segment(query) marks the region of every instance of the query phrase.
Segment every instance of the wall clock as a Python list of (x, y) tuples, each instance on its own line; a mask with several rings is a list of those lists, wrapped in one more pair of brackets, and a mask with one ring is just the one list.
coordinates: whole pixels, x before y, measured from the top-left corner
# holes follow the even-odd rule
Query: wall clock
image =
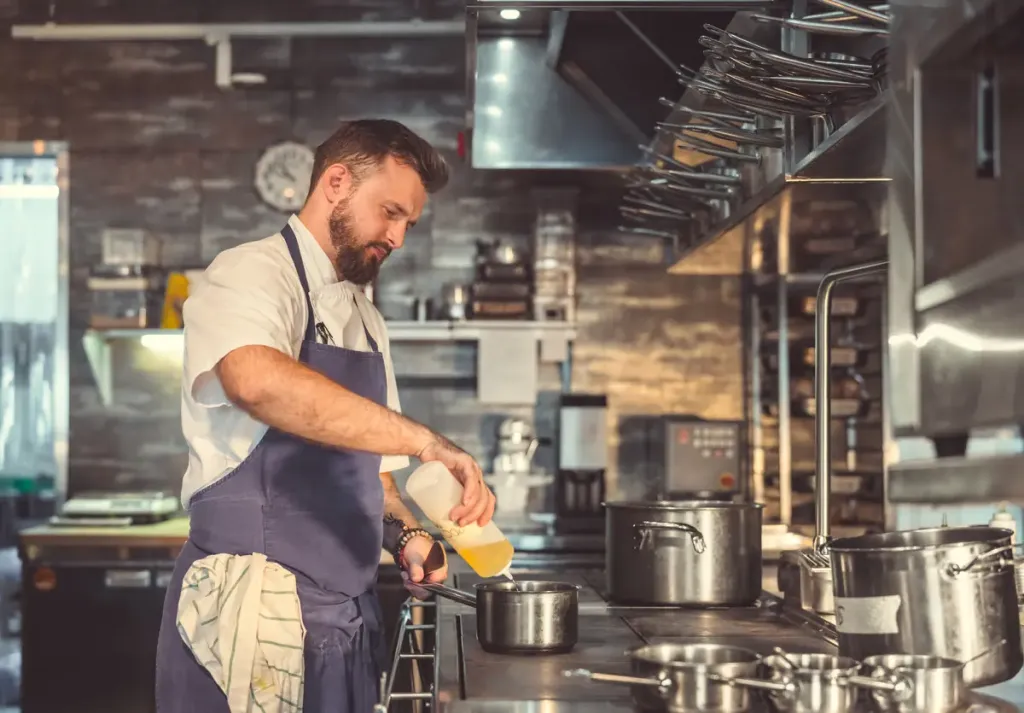
[(294, 142), (281, 142), (267, 148), (256, 162), (254, 181), (257, 192), (263, 201), (272, 207), (283, 212), (296, 212), (301, 208), (307, 195), (314, 162), (314, 152), (305, 145)]

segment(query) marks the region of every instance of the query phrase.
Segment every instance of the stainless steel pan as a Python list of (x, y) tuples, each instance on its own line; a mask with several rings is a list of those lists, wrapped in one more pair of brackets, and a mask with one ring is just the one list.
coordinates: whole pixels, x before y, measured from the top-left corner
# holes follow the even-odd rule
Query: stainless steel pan
[(440, 584), (430, 583), (417, 585), (425, 590), (476, 609), (476, 625), (478, 641), (485, 652), (503, 654), (567, 653), (574, 648), (578, 640), (578, 585), (549, 581), (492, 581), (475, 585), (475, 595)]
[(696, 711), (716, 713), (739, 713), (750, 708), (750, 694), (745, 688), (732, 686), (728, 683), (734, 678), (745, 678), (757, 676), (759, 669), (759, 657), (755, 652), (742, 648), (718, 644), (690, 644), (660, 643), (641, 647), (627, 653), (630, 660), (632, 675), (623, 675), (593, 672), (584, 669), (566, 670), (565, 675), (587, 678), (594, 682), (629, 685), (634, 700), (640, 710), (673, 713), (692, 713)]

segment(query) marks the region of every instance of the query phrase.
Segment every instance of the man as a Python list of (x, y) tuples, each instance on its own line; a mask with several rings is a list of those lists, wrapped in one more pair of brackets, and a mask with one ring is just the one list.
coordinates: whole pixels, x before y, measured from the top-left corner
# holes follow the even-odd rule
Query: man
[[(179, 634), (178, 606), (183, 581), (193, 564), (215, 555), (245, 556), (260, 553), (294, 574), (305, 634), (303, 710), (309, 713), (368, 713), (378, 698), (381, 621), (373, 592), (382, 546), (393, 553), (409, 581), (420, 581), (433, 542), (404, 505), (389, 471), (407, 466), (409, 456), (442, 463), (463, 483), (465, 496), (451, 516), (461, 524), (489, 522), (495, 502), (474, 459), (432, 430), (400, 415), (386, 329), (381, 316), (355, 286), (370, 283), (389, 254), (403, 245), (406, 231), (419, 220), (428, 196), (448, 183), (446, 163), (428, 143), (395, 121), (368, 120), (346, 123), (317, 149), (307, 201), (279, 234), (227, 250), (214, 260), (184, 306), (185, 350), (181, 419), (190, 454), (181, 497), (190, 514), (190, 535), (176, 565), (165, 603), (158, 647), (156, 696), (158, 713), (228, 713), (225, 693)], [(432, 582), (445, 579), (446, 564), (428, 575)]]

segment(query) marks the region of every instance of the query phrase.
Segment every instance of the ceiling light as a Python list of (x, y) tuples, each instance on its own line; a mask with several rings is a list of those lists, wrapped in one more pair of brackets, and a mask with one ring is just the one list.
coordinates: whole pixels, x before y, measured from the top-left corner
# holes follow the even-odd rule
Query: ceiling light
[(500, 17), (505, 20), (512, 21), (519, 19), (521, 14), (518, 9), (504, 9), (500, 11)]

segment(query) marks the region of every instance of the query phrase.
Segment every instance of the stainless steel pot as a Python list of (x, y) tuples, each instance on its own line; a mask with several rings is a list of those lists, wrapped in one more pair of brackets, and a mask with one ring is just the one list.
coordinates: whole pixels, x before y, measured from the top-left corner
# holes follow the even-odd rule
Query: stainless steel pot
[(1004, 682), (1017, 674), (1024, 664), (1022, 653), (1010, 531), (986, 527), (934, 528), (835, 539), (830, 545), (840, 654), (862, 660), (872, 656), (888, 654), (932, 655), (968, 663), (963, 667), (966, 686), (975, 687)]
[(750, 695), (746, 688), (732, 686), (728, 683), (734, 678), (757, 676), (759, 669), (759, 657), (755, 652), (742, 648), (716, 644), (687, 644), (661, 643), (642, 647), (629, 652), (632, 676), (598, 673), (582, 669), (564, 671), (566, 676), (581, 676), (597, 682), (629, 685), (638, 710), (674, 713), (693, 713), (700, 711), (719, 713), (740, 713), (750, 708)]
[(748, 606), (758, 599), (762, 586), (762, 555), (761, 538), (763, 506), (759, 504), (698, 501), (663, 501), (659, 502), (606, 502), (606, 571), (608, 596), (614, 602), (647, 605)]
[[(772, 672), (769, 680), (735, 678), (730, 685), (766, 690), (776, 710), (782, 713), (847, 713), (856, 707), (860, 687), (887, 694), (890, 700), (902, 702), (911, 699), (912, 685), (907, 679), (899, 675), (892, 680), (885, 680), (881, 677), (872, 678), (858, 675), (859, 664), (853, 659), (818, 653), (789, 655), (777, 648), (776, 654), (764, 659), (764, 666)], [(931, 713), (929, 710), (916, 713)]]
[(544, 581), (499, 581), (475, 584), (475, 595), (436, 583), (420, 584), (421, 588), (446, 598), (476, 608), (477, 640), (485, 652), (503, 654), (567, 653), (574, 648), (578, 640), (578, 586), (568, 583)]
[(948, 713), (960, 707), (964, 697), (963, 664), (955, 660), (932, 656), (888, 655), (870, 657), (863, 662), (864, 675), (877, 680), (900, 684), (900, 688), (895, 692), (880, 690), (872, 691), (871, 698), (876, 709), (888, 713)]
[(776, 709), (788, 713), (848, 713), (856, 703), (858, 690), (851, 685), (851, 678), (857, 673), (858, 663), (852, 659), (824, 654), (796, 654), (788, 655), (779, 653), (764, 659), (764, 664), (772, 673), (767, 680), (744, 678), (733, 679), (731, 685), (766, 690)]

